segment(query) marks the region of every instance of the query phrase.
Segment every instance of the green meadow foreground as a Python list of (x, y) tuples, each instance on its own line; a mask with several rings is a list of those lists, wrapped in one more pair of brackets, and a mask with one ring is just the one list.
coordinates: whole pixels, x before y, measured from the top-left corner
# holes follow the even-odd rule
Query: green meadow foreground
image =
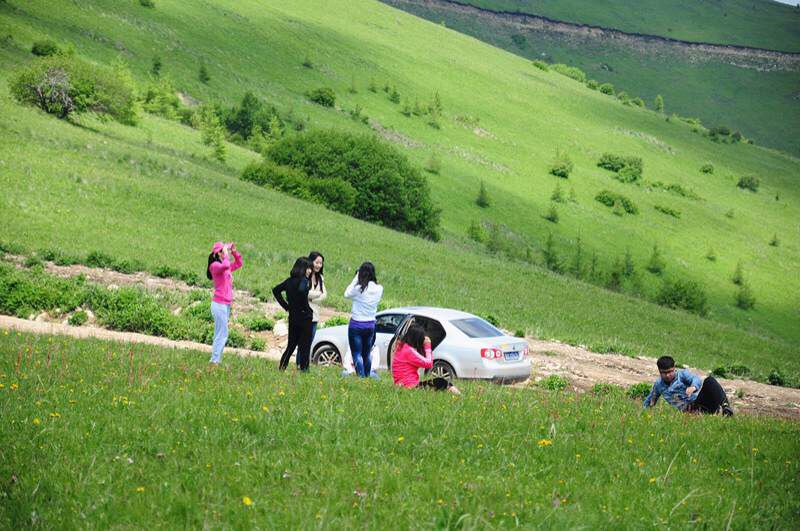
[(379, 382), (340, 378), (338, 371), (315, 370), (310, 374), (278, 373), (271, 362), (225, 356), (222, 369), (207, 372), (207, 354), (93, 341), (78, 341), (5, 332), (0, 339), (0, 527), (82, 528), (147, 527), (385, 528), (442, 527), (455, 528), (604, 526), (738, 529), (795, 527), (800, 515), (800, 499), (792, 494), (800, 485), (800, 423), (769, 419), (686, 416), (663, 406), (643, 414), (639, 403), (617, 396), (575, 395), (474, 383), (464, 384), (464, 396), (395, 389), (386, 376)]

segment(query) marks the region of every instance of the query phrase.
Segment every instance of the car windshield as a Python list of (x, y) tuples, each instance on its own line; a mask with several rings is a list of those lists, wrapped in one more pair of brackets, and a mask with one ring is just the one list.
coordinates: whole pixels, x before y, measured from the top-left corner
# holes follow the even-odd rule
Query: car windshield
[(470, 338), (479, 338), (498, 337), (503, 335), (503, 333), (495, 327), (486, 321), (476, 317), (471, 318), (452, 320), (451, 323), (462, 332)]

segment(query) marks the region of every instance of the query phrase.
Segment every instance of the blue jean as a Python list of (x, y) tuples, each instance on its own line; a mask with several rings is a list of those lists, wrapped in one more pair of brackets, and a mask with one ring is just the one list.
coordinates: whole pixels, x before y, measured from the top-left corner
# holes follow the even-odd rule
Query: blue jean
[(375, 327), (362, 329), (358, 328), (348, 327), (348, 336), (349, 344), (355, 368), (359, 377), (368, 377), (371, 373), (371, 352), (375, 338)]
[(211, 304), (211, 312), (214, 319), (214, 335), (212, 345), (212, 355), (209, 363), (219, 364), (221, 360), (222, 353), (228, 337), (228, 322), (230, 314), (230, 305), (213, 302)]
[(311, 340), (312, 344), (316, 333), (316, 331), (318, 326), (318, 322), (317, 321), (313, 321), (312, 323), (311, 332)]

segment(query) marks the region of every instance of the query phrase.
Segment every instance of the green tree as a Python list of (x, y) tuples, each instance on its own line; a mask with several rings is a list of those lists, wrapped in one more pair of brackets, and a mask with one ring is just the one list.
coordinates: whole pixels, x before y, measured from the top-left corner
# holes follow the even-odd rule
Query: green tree
[(476, 199), (476, 204), (482, 208), (486, 208), (490, 206), (490, 201), (487, 189), (486, 189), (484, 181), (480, 181), (480, 187), (478, 195)]
[(666, 266), (665, 260), (663, 258), (657, 244), (654, 244), (652, 253), (648, 262), (646, 269), (650, 272), (658, 275), (662, 274)]
[(743, 268), (740, 260), (737, 264), (736, 268), (731, 279), (734, 284), (740, 286), (744, 283)]
[(487, 234), (483, 224), (473, 219), (470, 224), (468, 228), (468, 236), (473, 240), (479, 243), (484, 243), (487, 238)]
[(151, 74), (155, 77), (159, 77), (161, 73), (162, 67), (163, 65), (160, 56), (154, 56), (152, 60), (151, 69)]
[(211, 78), (205, 65), (201, 64), (198, 75), (199, 80), (203, 83), (208, 84)]
[(664, 101), (663, 96), (659, 94), (655, 97), (654, 102), (654, 107), (657, 112), (662, 113), (664, 112)]
[(748, 310), (754, 308), (756, 300), (748, 283), (744, 282), (737, 288), (734, 301), (736, 306), (737, 307), (744, 310)]
[(622, 272), (625, 277), (633, 277), (636, 273), (635, 269), (635, 265), (633, 260), (632, 255), (629, 249), (627, 249), (624, 256), (623, 268)]
[(557, 253), (555, 246), (555, 242), (552, 233), (549, 233), (542, 252), (545, 266), (552, 271), (557, 273), (561, 273), (563, 269), (561, 260)]
[(570, 271), (575, 277), (579, 278), (583, 278), (585, 271), (584, 256), (582, 242), (580, 235), (577, 239), (575, 253), (573, 257), (572, 261), (570, 265)]
[(560, 187), (560, 184), (557, 183), (557, 184), (551, 195), (551, 200), (557, 203), (563, 203), (564, 201), (564, 197), (562, 191)]

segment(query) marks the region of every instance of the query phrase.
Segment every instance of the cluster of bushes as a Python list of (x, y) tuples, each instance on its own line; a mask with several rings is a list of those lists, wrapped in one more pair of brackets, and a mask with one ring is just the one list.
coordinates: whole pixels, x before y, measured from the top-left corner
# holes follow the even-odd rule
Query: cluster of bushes
[[(19, 270), (9, 264), (0, 263), (0, 313), (26, 318), (38, 312), (45, 311), (54, 316), (71, 314), (67, 321), (73, 325), (84, 324), (88, 318), (86, 308), (94, 313), (99, 324), (111, 330), (142, 333), (177, 340), (189, 340), (210, 344), (213, 338), (213, 326), (211, 322), (209, 302), (190, 305), (179, 316), (173, 313), (159, 294), (153, 294), (141, 288), (133, 287), (123, 287), (113, 290), (87, 283), (84, 277), (63, 278), (47, 274), (40, 268)], [(230, 328), (228, 345), (235, 347), (245, 347), (245, 337), (238, 329)]]
[[(435, 129), (441, 129), (441, 118), (443, 110), (443, 105), (438, 91), (435, 91), (433, 96), (430, 102), (426, 104), (421, 104), (419, 99), (415, 98), (413, 106), (408, 98), (404, 100), (401, 107), (401, 114), (407, 117), (415, 116), (427, 118), (427, 124)], [(385, 84), (384, 89), (389, 95), (389, 100), (393, 103), (399, 104), (401, 100), (399, 93), (395, 87), (390, 88)]]
[(551, 64), (549, 68), (558, 73), (565, 76), (575, 80), (581, 83), (587, 83), (587, 77), (585, 73), (580, 69), (576, 67), (572, 67), (565, 64), (557, 63), (555, 64)]
[(618, 155), (610, 153), (604, 153), (598, 162), (596, 166), (612, 171), (616, 173), (615, 178), (620, 181), (626, 183), (635, 183), (641, 178), (643, 170), (643, 160), (639, 157)]
[(569, 156), (565, 151), (557, 150), (554, 159), (549, 168), (549, 173), (552, 175), (563, 178), (568, 178), (573, 169), (574, 165)]
[(757, 192), (759, 188), (760, 184), (760, 180), (758, 177), (750, 175), (752, 176), (743, 176), (738, 180), (737, 185), (740, 189), (748, 190), (753, 192)]
[(681, 216), (681, 212), (677, 210), (670, 207), (656, 204), (658, 205), (654, 205), (654, 209), (666, 215), (679, 219)]
[(614, 214), (621, 215), (624, 213), (635, 215), (639, 212), (638, 208), (632, 200), (621, 194), (607, 190), (602, 190), (595, 196), (595, 200), (605, 205), (614, 209)]
[(733, 144), (731, 143), (748, 142), (748, 140), (744, 137), (740, 131), (732, 131), (728, 126), (719, 126), (708, 129), (707, 134), (710, 140), (716, 142)]
[[(28, 267), (48, 261), (60, 266), (83, 265), (90, 267), (110, 269), (122, 273), (129, 274), (148, 271), (147, 267), (141, 261), (135, 260), (117, 259), (99, 251), (93, 251), (84, 256), (69, 254), (53, 249), (42, 249), (25, 259)], [(170, 278), (182, 281), (191, 286), (209, 287), (211, 282), (199, 273), (180, 269), (169, 266), (162, 265), (148, 270), (152, 274), (161, 278)], [(12, 244), (0, 243), (0, 251), (16, 254), (23, 254), (25, 250)]]
[(112, 69), (88, 63), (74, 56), (56, 54), (38, 58), (15, 72), (10, 81), (11, 93), (18, 102), (37, 107), (62, 119), (84, 113), (93, 113), (99, 116), (113, 119), (125, 124), (135, 124), (138, 119), (138, 101), (136, 95), (136, 89), (129, 72), (119, 63)]
[(660, 181), (656, 181), (648, 184), (649, 188), (663, 190), (675, 195), (695, 200), (701, 200), (702, 198), (692, 190), (685, 188), (678, 184), (673, 183), (671, 184), (666, 184)]
[(397, 149), (370, 135), (358, 135), (330, 130), (309, 132), (279, 140), (267, 149), (265, 161), (249, 165), (241, 175), (244, 180), (273, 187), (304, 199), (316, 200), (333, 209), (363, 220), (435, 240), (439, 239), (439, 223), (440, 211), (433, 205), (427, 180)]
[(306, 95), (309, 100), (324, 107), (334, 107), (336, 99), (335, 91), (328, 87), (321, 87), (309, 91)]
[(685, 310), (704, 317), (707, 313), (707, 296), (702, 286), (698, 283), (694, 281), (686, 279), (666, 279), (656, 297), (656, 302), (660, 305), (672, 308)]
[(266, 160), (259, 163), (251, 163), (243, 172), (241, 178), (258, 185), (270, 187), (303, 200), (316, 202), (336, 211), (352, 215), (358, 194), (351, 184), (338, 177), (323, 179), (311, 177), (302, 171), (289, 166), (278, 165), (271, 160)]

